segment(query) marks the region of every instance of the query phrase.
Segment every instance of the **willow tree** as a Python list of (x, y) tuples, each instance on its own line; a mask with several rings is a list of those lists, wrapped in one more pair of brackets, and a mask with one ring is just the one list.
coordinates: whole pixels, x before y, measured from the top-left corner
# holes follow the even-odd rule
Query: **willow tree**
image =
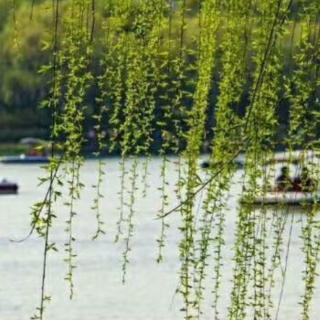
[[(59, 212), (54, 212), (53, 204), (60, 200), (62, 185), (66, 184), (69, 191), (66, 251), (67, 272), (65, 277), (70, 286), (70, 299), (73, 293), (73, 271), (75, 264), (73, 225), (75, 203), (81, 196), (82, 187), (80, 169), (83, 163), (84, 122), (88, 116), (94, 120), (99, 149), (96, 156), (106, 149), (120, 151), (121, 184), (117, 240), (126, 243), (123, 255), (123, 281), (125, 281), (136, 217), (135, 207), (139, 186), (144, 185), (143, 194), (147, 197), (148, 164), (153, 151), (156, 131), (161, 134), (161, 144), (157, 151), (163, 160), (160, 180), (161, 206), (155, 214), (161, 223), (158, 262), (162, 261), (168, 223), (172, 215), (181, 215), (181, 241), (179, 245), (181, 266), (179, 291), (183, 298), (184, 319), (201, 319), (209, 257), (214, 259), (213, 308), (212, 318), (220, 319), (219, 307), (227, 199), (236, 168), (234, 160), (242, 153), (245, 158), (242, 193), (246, 203), (238, 211), (234, 248), (234, 270), (228, 319), (271, 319), (273, 310), (282, 301), (274, 301), (272, 295), (275, 273), (280, 270), (283, 257), (283, 233), (285, 220), (276, 213), (286, 208), (277, 208), (271, 222), (263, 205), (257, 210), (253, 206), (255, 195), (265, 193), (270, 173), (263, 165), (274, 157), (274, 153), (280, 145), (291, 151), (297, 149), (319, 151), (319, 128), (320, 2), (316, 0), (201, 0), (192, 2), (185, 0), (110, 0), (98, 6), (95, 0), (53, 0), (50, 39), (45, 39), (43, 48), (51, 54), (51, 62), (40, 70), (48, 77), (48, 97), (42, 104), (51, 111), (51, 160), (42, 182), (49, 186), (43, 201), (35, 204), (32, 213), (32, 227), (44, 240), (41, 298), (39, 308), (32, 319), (45, 318), (47, 260), (49, 252), (57, 249), (50, 237), (50, 230)], [(302, 280), (305, 284), (305, 292), (302, 298), (302, 319), (308, 319), (316, 280), (320, 248), (319, 223), (315, 217), (318, 207), (316, 201), (308, 210), (307, 221), (302, 230), (305, 259), (305, 270)], [(97, 182), (95, 186), (96, 197), (92, 207), (96, 214), (97, 226), (93, 239), (105, 236), (104, 221), (100, 203), (105, 196), (101, 188), (107, 165), (105, 161), (99, 160)], [(168, 202), (168, 154), (173, 154), (178, 160), (178, 178), (176, 182), (177, 205)], [(200, 177), (198, 164), (203, 147), (208, 142), (210, 147), (210, 163), (205, 181)], [(95, 114), (86, 113), (86, 96), (93, 86), (97, 89)], [(284, 107), (289, 108), (289, 122), (285, 131), (280, 131), (279, 115)], [(102, 44), (103, 50), (97, 72), (92, 65), (94, 51), (97, 43)], [(201, 205), (200, 220), (195, 218), (199, 200)], [(267, 235), (272, 234), (272, 247), (268, 246)], [(214, 123), (208, 118), (214, 113)], [(319, 169), (312, 172), (317, 177)], [(272, 230), (267, 234), (267, 224)]]

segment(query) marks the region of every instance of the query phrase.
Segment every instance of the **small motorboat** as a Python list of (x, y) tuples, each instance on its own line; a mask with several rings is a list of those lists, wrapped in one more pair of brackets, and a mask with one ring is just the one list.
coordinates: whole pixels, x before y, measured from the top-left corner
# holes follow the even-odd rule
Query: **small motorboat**
[[(253, 199), (248, 198), (245, 196), (241, 197), (240, 202), (243, 204), (266, 205), (287, 205), (298, 206), (302, 205), (320, 203), (320, 189), (317, 188), (315, 183), (318, 178), (312, 175), (313, 168), (319, 167), (320, 163), (319, 155), (311, 151), (301, 151), (288, 152), (283, 152), (275, 154), (273, 158), (266, 161), (264, 168), (266, 176), (266, 180), (258, 180), (258, 184), (262, 187), (264, 185), (265, 192), (257, 192)], [(303, 187), (303, 180), (305, 184)]]
[(48, 155), (50, 147), (50, 142), (36, 138), (31, 137), (27, 137), (22, 139), (18, 142), (22, 145), (27, 145), (27, 151), (23, 154), (19, 155), (7, 156), (0, 158), (0, 162), (6, 164), (37, 164), (48, 163), (50, 159)]
[(3, 180), (0, 180), (0, 195), (15, 194), (19, 193), (18, 192), (18, 185), (15, 183), (9, 181), (5, 179), (1, 179)]
[[(237, 169), (243, 169), (244, 165), (244, 161), (242, 159), (236, 158), (233, 162)], [(210, 168), (210, 164), (211, 165), (209, 160), (205, 160), (201, 162), (200, 165), (202, 169), (206, 169)]]
[(203, 161), (203, 163), (202, 161), (200, 165), (202, 169), (208, 169), (210, 166), (210, 162), (208, 161)]
[(309, 204), (320, 203), (320, 193), (304, 192), (297, 192), (293, 191), (289, 192), (282, 192), (276, 191), (278, 192), (266, 192), (265, 194), (258, 196), (253, 199), (246, 199), (245, 197), (241, 199), (241, 203), (245, 204), (264, 205), (292, 205), (297, 206)]
[(10, 156), (2, 157), (0, 160), (1, 163), (8, 164), (37, 164), (48, 163), (49, 161), (49, 157), (46, 156), (26, 155), (23, 154), (19, 156)]

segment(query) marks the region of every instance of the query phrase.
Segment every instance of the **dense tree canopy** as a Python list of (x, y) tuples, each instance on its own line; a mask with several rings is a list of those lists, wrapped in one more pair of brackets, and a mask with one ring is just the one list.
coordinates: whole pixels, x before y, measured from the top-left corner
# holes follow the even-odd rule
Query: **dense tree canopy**
[[(36, 1), (32, 2), (21, 0), (12, 2), (4, 0), (0, 2), (1, 21), (0, 26), (0, 40), (2, 44), (0, 51), (0, 102), (1, 124), (0, 141), (15, 141), (26, 135), (34, 135), (47, 138), (49, 134), (48, 125), (50, 121), (49, 113), (38, 108), (42, 100), (48, 94), (47, 75), (39, 73), (40, 66), (50, 61), (50, 51), (46, 50), (50, 36), (50, 26), (52, 22), (51, 1)], [(110, 0), (107, 5), (98, 1), (95, 5), (95, 21), (94, 36), (99, 41), (94, 41), (90, 67), (90, 72), (97, 77), (101, 74), (100, 64), (103, 60), (104, 50), (103, 40), (106, 21), (109, 17), (111, 8), (117, 5)], [(286, 28), (281, 40), (282, 44), (284, 72), (289, 73), (293, 64), (290, 52), (297, 46), (301, 27), (301, 18), (298, 13), (299, 7), (299, 1), (293, 1)], [(186, 1), (185, 21), (186, 25), (183, 37), (188, 61), (194, 61), (197, 49), (197, 35), (199, 30), (198, 19), (199, 6), (198, 1)], [(112, 24), (116, 25), (128, 34), (135, 31), (135, 18), (139, 10), (138, 3), (133, 2), (129, 13), (110, 17)], [(90, 90), (86, 92), (87, 113), (92, 114), (98, 107), (96, 99), (98, 88), (97, 83), (93, 81), (90, 85)], [(172, 7), (173, 11), (171, 25), (172, 38), (179, 37), (179, 13), (177, 9), (180, 1), (172, 1)], [(281, 134), (287, 126), (289, 102), (284, 98), (278, 111), (280, 116)], [(213, 83), (218, 81), (222, 74), (221, 65), (222, 48), (217, 48), (215, 62), (215, 66), (212, 79)], [(185, 88), (191, 95), (193, 90), (192, 81), (196, 76), (196, 71), (190, 70), (187, 75), (190, 80), (185, 84)], [(247, 104), (247, 97), (249, 93), (246, 88), (243, 98), (237, 107), (239, 113), (243, 114)], [(212, 134), (210, 128), (214, 121), (214, 108), (209, 108), (208, 133)], [(210, 97), (211, 105), (217, 102), (218, 87), (214, 85)], [(159, 149), (159, 136), (160, 132), (156, 130), (153, 145), (154, 149)], [(223, 5), (221, 14), (223, 21), (227, 21), (227, 15), (228, 5)], [(27, 111), (28, 117), (22, 122), (18, 115), (21, 110)], [(165, 38), (168, 32), (168, 26), (160, 24), (162, 36)], [(88, 118), (85, 123), (86, 130), (90, 130), (94, 124)], [(219, 39), (223, 37), (224, 29), (221, 24), (217, 31)], [(174, 80), (173, 70), (169, 69), (165, 70), (169, 77)], [(177, 43), (172, 41), (172, 52), (178, 52)], [(61, 15), (64, 15), (64, 8), (68, 4), (61, 2)], [(166, 42), (161, 40), (160, 47), (165, 51)], [(158, 115), (161, 102), (157, 101), (156, 108)], [(247, 60), (247, 68), (252, 69), (253, 65)], [(248, 51), (252, 52), (252, 48), (248, 45)], [(256, 28), (258, 24), (254, 23), (252, 27)], [(161, 92), (156, 99), (160, 100)], [(253, 53), (248, 54), (248, 60)], [(294, 27), (295, 33), (291, 34)]]

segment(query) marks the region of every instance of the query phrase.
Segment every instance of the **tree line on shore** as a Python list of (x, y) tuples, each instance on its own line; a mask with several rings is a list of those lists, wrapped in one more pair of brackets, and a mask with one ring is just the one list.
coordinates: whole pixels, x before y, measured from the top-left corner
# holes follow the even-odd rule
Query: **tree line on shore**
[[(41, 107), (41, 102), (48, 94), (47, 75), (39, 72), (41, 66), (47, 64), (50, 59), (50, 52), (46, 50), (48, 34), (50, 29), (50, 0), (40, 0), (32, 2), (25, 0), (19, 0), (12, 2), (5, 0), (0, 0), (0, 113), (0, 143), (9, 142), (15, 142), (25, 136), (35, 136), (41, 138), (48, 138), (50, 134), (50, 112), (46, 109)], [(197, 19), (198, 1), (188, 0), (186, 17), (189, 27), (185, 33), (185, 40), (190, 62), (195, 60), (193, 56), (197, 54), (195, 48), (195, 40), (198, 30)], [(288, 34), (284, 39), (282, 56), (286, 73), (290, 73), (293, 63), (290, 51), (294, 48), (294, 43), (299, 37), (299, 20), (295, 16), (295, 21), (288, 25)], [(96, 3), (96, 27), (94, 32), (102, 34), (96, 38), (103, 38), (104, 28), (100, 22), (108, 18), (108, 11), (114, 0), (110, 0), (105, 3), (100, 2)], [(101, 72), (101, 63), (104, 53), (104, 41), (95, 41), (94, 46), (91, 67), (92, 73), (98, 77)], [(218, 57), (215, 62), (216, 66), (213, 78), (213, 83), (210, 98), (210, 104), (214, 106), (219, 93), (218, 84), (222, 75), (221, 62)], [(92, 115), (97, 109), (97, 84), (93, 81), (86, 95), (87, 113)], [(278, 110), (280, 118), (281, 128), (280, 135), (286, 130), (288, 117), (288, 101), (284, 98), (280, 103)], [(129, 33), (134, 31), (134, 16), (138, 13), (133, 10), (132, 15), (125, 17), (125, 21), (117, 21)], [(193, 93), (196, 73), (190, 70), (188, 74), (189, 79), (185, 83), (185, 90)], [(213, 133), (211, 129), (215, 120), (214, 107), (210, 107), (207, 125), (209, 139)], [(245, 93), (236, 107), (240, 114), (244, 114), (248, 101), (249, 93)], [(157, 150), (160, 143), (160, 132), (154, 132), (154, 150)], [(88, 132), (93, 130), (94, 124), (88, 120), (85, 126)], [(173, 33), (177, 32), (178, 26), (173, 15)], [(218, 41), (223, 39), (223, 33), (218, 30), (217, 35)], [(161, 110), (161, 91), (156, 107)], [(296, 31), (292, 35), (289, 29), (293, 27), (293, 23)], [(189, 106), (193, 103), (187, 99), (183, 102)], [(254, 68), (248, 61), (248, 69)], [(293, 6), (292, 15), (295, 15), (295, 6)], [(170, 70), (167, 77), (171, 77)]]

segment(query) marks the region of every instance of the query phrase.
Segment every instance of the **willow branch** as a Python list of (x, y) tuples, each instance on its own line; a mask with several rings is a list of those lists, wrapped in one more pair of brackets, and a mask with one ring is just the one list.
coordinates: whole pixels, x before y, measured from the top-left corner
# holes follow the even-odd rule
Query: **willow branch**
[(34, 231), (36, 226), (36, 222), (39, 218), (45, 206), (48, 202), (48, 200), (50, 196), (52, 186), (51, 183), (51, 178), (53, 182), (56, 178), (63, 160), (64, 156), (64, 154), (60, 156), (57, 166), (53, 172), (52, 173), (52, 177), (50, 177), (50, 185), (48, 188), (44, 198), (42, 201), (42, 204), (37, 213), (35, 217), (34, 221), (31, 226), (31, 228), (29, 232), (24, 238), (17, 240), (10, 239), (11, 242), (20, 243), (25, 241), (32, 235)]
[(161, 219), (166, 217), (179, 209), (185, 204), (192, 199), (210, 184), (215, 178), (221, 174), (221, 173), (225, 168), (225, 166), (230, 165), (239, 155), (243, 149), (242, 146), (226, 163), (221, 164), (220, 170), (217, 171), (194, 192), (188, 197), (183, 201), (182, 201), (175, 207), (161, 216), (157, 217), (157, 219)]

